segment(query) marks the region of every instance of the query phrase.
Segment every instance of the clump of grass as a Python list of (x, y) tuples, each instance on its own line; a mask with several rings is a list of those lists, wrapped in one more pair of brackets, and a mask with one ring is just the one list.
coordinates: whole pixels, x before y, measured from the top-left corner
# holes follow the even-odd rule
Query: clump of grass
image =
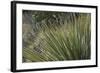
[(52, 61), (56, 61), (73, 60), (81, 60), (90, 59), (91, 55), (91, 49), (90, 45), (91, 47), (90, 41), (91, 43), (91, 27), (90, 27), (91, 18), (90, 14), (80, 14), (80, 16), (78, 18), (74, 17), (74, 22), (72, 23), (63, 23), (63, 26), (59, 27), (56, 27), (52, 25), (53, 26), (49, 27), (45, 24), (39, 29), (37, 37), (33, 43), (23, 50), (23, 57), (27, 60), (29, 60), (25, 62), (39, 62)]

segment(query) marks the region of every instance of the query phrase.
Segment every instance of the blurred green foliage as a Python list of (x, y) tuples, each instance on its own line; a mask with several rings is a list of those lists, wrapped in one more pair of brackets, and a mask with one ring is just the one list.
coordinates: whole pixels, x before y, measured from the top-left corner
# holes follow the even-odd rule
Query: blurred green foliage
[[(91, 55), (91, 22), (91, 14), (87, 13), (81, 13), (63, 12), (58, 12), (40, 11), (24, 11), (23, 14), (25, 13), (28, 14), (32, 13), (32, 16), (31, 14), (33, 24), (30, 25), (32, 30), (28, 30), (32, 33), (25, 33), (30, 35), (28, 37), (27, 41), (23, 36), (23, 43), (25, 43), (23, 48), (23, 62), (37, 62), (52, 61), (56, 61), (73, 60), (81, 60), (90, 59)], [(26, 32), (24, 31), (23, 31), (24, 33)], [(24, 46), (25, 45), (27, 45), (28, 46)]]

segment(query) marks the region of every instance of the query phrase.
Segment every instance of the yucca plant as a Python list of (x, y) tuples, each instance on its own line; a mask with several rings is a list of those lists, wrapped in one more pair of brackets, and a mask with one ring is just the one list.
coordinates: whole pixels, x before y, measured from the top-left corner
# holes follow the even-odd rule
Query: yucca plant
[(84, 13), (80, 13), (78, 17), (78, 19), (73, 13), (73, 18), (74, 22), (70, 21), (70, 20), (69, 18), (69, 22), (65, 22), (67, 21), (65, 20), (62, 22), (60, 24), (62, 23), (63, 25), (59, 27), (57, 26), (55, 26), (51, 24), (51, 26), (49, 26), (45, 23), (44, 22), (43, 26), (39, 26), (38, 33), (35, 39), (34, 38), (34, 42), (31, 41), (29, 45), (23, 49), (23, 60), (25, 60), (25, 62), (39, 62), (52, 61), (56, 61), (73, 60), (81, 60), (90, 59), (91, 55), (91, 46), (90, 48), (91, 44), (90, 45), (91, 37), (91, 31), (90, 27), (91, 28), (90, 24), (91, 20), (89, 19), (91, 19), (91, 15), (89, 14)]

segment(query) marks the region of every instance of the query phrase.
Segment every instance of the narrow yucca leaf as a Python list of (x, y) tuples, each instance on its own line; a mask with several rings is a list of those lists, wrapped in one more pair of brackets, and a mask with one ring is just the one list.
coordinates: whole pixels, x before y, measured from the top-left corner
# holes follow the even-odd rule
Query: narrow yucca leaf
[(34, 61), (37, 61), (35, 60), (40, 61), (46, 61), (46, 60), (43, 55), (44, 54), (40, 54), (34, 51), (35, 50), (28, 49), (24, 49), (24, 53), (28, 53), (26, 54), (30, 56), (27, 57), (27, 59), (30, 58)]
[[(52, 47), (48, 49), (50, 50), (51, 49), (55, 51), (51, 51), (56, 53), (54, 53), (57, 57), (58, 56), (59, 59), (63, 59), (61, 58), (65, 59), (64, 58), (60, 51), (61, 48), (57, 48), (60, 46), (56, 46), (59, 44), (55, 42), (57, 41), (54, 41), (49, 35), (48, 37), (46, 33), (47, 40), (48, 39), (50, 39), (46, 42), (49, 44), (47, 45)], [(47, 46), (47, 48), (48, 48), (48, 47)], [(58, 55), (56, 55), (56, 54), (57, 54)]]

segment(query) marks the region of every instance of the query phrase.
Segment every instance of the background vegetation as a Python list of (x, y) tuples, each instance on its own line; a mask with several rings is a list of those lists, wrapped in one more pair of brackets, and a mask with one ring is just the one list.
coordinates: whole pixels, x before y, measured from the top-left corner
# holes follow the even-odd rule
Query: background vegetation
[(23, 26), (22, 24), (23, 32), (23, 38), (22, 36), (23, 42), (23, 62), (37, 62), (52, 61), (56, 61), (73, 60), (83, 60), (90, 59), (91, 55), (91, 21), (91, 14), (89, 13), (80, 13), (64, 12), (60, 12), (42, 11), (31, 11), (23, 10)]

